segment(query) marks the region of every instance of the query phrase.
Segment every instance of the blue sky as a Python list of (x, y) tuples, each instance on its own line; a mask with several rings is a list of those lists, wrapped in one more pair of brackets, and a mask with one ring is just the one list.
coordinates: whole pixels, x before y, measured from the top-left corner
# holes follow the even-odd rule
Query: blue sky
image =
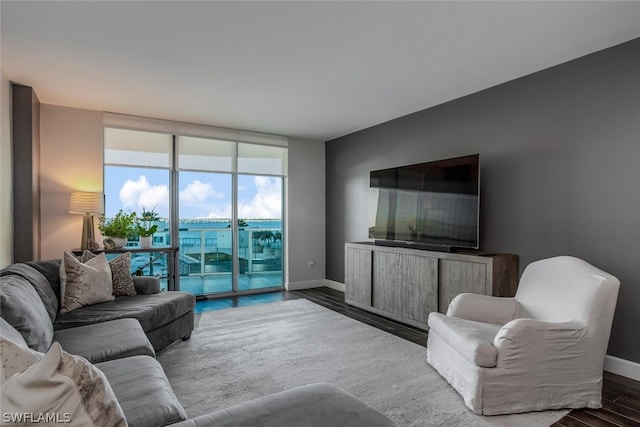
[[(148, 210), (154, 208), (160, 217), (167, 218), (169, 213), (169, 170), (107, 166), (105, 170), (105, 212), (107, 217), (112, 216), (119, 210), (142, 212), (142, 205)], [(180, 218), (231, 218), (232, 179), (230, 174), (222, 174), (181, 171), (179, 177), (179, 206)], [(282, 217), (282, 179), (273, 177), (238, 175), (238, 217), (245, 219), (273, 219)]]

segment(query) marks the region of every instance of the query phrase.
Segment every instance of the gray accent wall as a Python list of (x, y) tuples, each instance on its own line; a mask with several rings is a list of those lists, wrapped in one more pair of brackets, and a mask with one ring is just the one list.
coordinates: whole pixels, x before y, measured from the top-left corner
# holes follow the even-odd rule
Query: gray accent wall
[(344, 242), (367, 240), (368, 212), (368, 174), (373, 170), (476, 153), (480, 154), (481, 174), (480, 245), (484, 251), (518, 254), (521, 271), (529, 262), (558, 255), (577, 256), (618, 277), (621, 286), (609, 349), (610, 355), (640, 363), (640, 343), (638, 332), (640, 324), (640, 38), (453, 101), (372, 127), (326, 143), (326, 187), (327, 279), (344, 282)]

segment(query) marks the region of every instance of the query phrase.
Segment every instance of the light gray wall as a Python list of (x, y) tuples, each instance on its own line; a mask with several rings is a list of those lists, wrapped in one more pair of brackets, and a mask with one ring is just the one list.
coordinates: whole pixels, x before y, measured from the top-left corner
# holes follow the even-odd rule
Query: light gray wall
[(640, 321), (640, 140), (640, 38), (632, 41), (484, 91), (331, 141), (326, 144), (327, 214), (327, 278), (342, 282), (344, 278), (344, 242), (367, 239), (367, 218), (368, 172), (372, 170), (480, 152), (481, 162), (481, 219), (480, 240), (482, 249), (520, 255), (520, 269), (535, 260), (562, 254), (578, 256), (621, 279), (621, 287), (608, 354), (640, 363), (640, 341), (637, 334)]
[[(61, 258), (62, 252), (79, 246), (82, 226), (82, 216), (68, 213), (69, 198), (72, 191), (101, 192), (103, 187), (103, 129), (102, 112), (51, 105), (42, 105), (41, 118), (42, 165), (41, 176), (42, 259)], [(299, 287), (321, 284), (325, 277), (325, 236), (324, 161), (325, 149), (323, 141), (304, 140), (292, 138), (289, 142), (289, 172), (287, 181), (288, 207), (287, 217), (288, 225), (288, 235), (287, 282)], [(309, 261), (313, 261), (314, 265), (309, 267)]]
[(326, 275), (325, 262), (325, 164), (324, 160), (325, 152), (324, 141), (318, 141), (290, 138), (289, 143), (289, 170), (287, 183), (288, 187), (288, 209), (287, 213), (288, 231), (287, 239), (288, 245), (288, 288), (293, 289), (321, 285)]
[[(61, 258), (64, 250), (80, 247), (81, 241), (83, 215), (69, 214), (69, 202), (72, 191), (103, 192), (103, 129), (102, 112), (82, 109), (43, 104), (41, 108), (41, 162), (40, 174), (41, 196), (40, 204), (41, 210), (41, 243), (42, 259), (52, 259)], [(98, 219), (94, 218), (94, 227)]]

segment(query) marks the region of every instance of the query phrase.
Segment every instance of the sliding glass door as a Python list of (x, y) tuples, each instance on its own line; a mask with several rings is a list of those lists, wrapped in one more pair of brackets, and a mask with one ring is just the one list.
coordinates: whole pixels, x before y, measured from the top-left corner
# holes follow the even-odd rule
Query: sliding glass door
[(228, 174), (201, 172), (179, 171), (179, 203), (180, 221), (179, 225), (180, 289), (195, 295), (201, 295), (222, 292), (231, 292), (233, 288), (233, 230), (228, 208), (231, 204), (232, 192), (232, 175)]
[(273, 147), (261, 147), (257, 150), (249, 144), (237, 144), (233, 142), (191, 137), (177, 137), (179, 195), (178, 199), (180, 260), (180, 289), (198, 295), (251, 291), (283, 287), (283, 191), (284, 177), (277, 176), (241, 174), (235, 171), (243, 170), (249, 172), (273, 169)]

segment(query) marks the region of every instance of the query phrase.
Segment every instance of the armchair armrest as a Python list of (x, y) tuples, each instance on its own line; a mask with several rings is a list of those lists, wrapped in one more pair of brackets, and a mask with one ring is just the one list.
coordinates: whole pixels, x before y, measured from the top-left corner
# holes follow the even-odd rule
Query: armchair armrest
[(497, 297), (468, 293), (463, 293), (458, 295), (451, 301), (446, 315), (474, 321), (503, 325), (517, 318), (525, 316), (525, 311), (515, 298)]
[(136, 291), (137, 294), (146, 295), (155, 294), (160, 292), (160, 281), (157, 277), (151, 276), (133, 276), (133, 280)]
[(584, 347), (585, 340), (588, 330), (585, 324), (574, 322), (552, 323), (523, 318), (512, 321), (503, 326), (494, 338), (493, 343), (498, 352), (497, 367), (509, 365), (534, 366), (569, 365), (568, 370), (571, 365), (584, 366), (590, 356)]

